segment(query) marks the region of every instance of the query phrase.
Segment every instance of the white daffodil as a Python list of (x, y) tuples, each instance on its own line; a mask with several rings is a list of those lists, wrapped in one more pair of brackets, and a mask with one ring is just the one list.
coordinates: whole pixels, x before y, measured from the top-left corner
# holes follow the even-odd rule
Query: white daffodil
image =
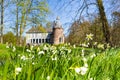
[(88, 69), (87, 67), (80, 67), (81, 72), (80, 73), (81, 75), (85, 75)]
[(34, 63), (33, 61), (32, 65), (36, 64)]
[(76, 48), (76, 45), (74, 43), (73, 48)]
[(58, 57), (56, 57), (52, 58), (53, 61), (58, 59), (56, 58)]
[(70, 43), (67, 44), (70, 45)]
[(32, 58), (33, 60), (34, 56), (33, 54), (31, 58)]
[(89, 57), (93, 58), (97, 55), (93, 54)]
[(86, 63), (84, 63), (84, 67), (86, 67), (87, 69), (88, 65), (87, 63)]
[(70, 52), (71, 54), (71, 49), (67, 49), (69, 54)]
[(82, 67), (78, 67), (74, 68), (74, 69), (77, 74), (85, 75), (88, 69), (88, 68), (84, 66)]
[(90, 34), (86, 34), (86, 39), (89, 40), (93, 40), (93, 34), (91, 32)]
[(19, 57), (22, 55), (18, 54), (18, 58)]
[(91, 80), (93, 80), (93, 78), (88, 79)]
[(94, 45), (97, 45), (97, 42), (94, 42)]
[(21, 60), (26, 60), (27, 58), (23, 55), (22, 57), (21, 55)]
[(22, 70), (22, 68), (18, 67), (16, 68), (15, 69), (15, 74), (18, 75)]
[(79, 74), (81, 70), (81, 68), (76, 67), (75, 70), (75, 72)]
[(50, 80), (50, 76), (47, 76), (47, 80)]
[(85, 62), (87, 62), (87, 59), (84, 57), (81, 59)]
[(27, 52), (31, 52), (31, 50), (27, 49), (26, 50)]
[(56, 50), (56, 47), (55, 46), (51, 46), (50, 49), (51, 50)]
[(45, 54), (44, 51), (40, 51), (39, 50), (38, 55), (43, 54)]
[(8, 44), (6, 47), (7, 48), (9, 48)]
[(110, 44), (108, 42), (107, 46), (108, 50), (110, 48)]
[(104, 49), (104, 44), (98, 44), (98, 46), (97, 47), (101, 49)]
[(82, 49), (82, 53), (81, 56), (84, 57), (84, 49)]
[(16, 50), (15, 46), (13, 46), (13, 50), (11, 51), (15, 52)]
[(55, 54), (57, 53), (57, 50), (53, 50), (52, 53)]
[(84, 47), (88, 47), (88, 45), (86, 44), (81, 44), (83, 48)]
[(48, 50), (48, 48), (45, 44), (43, 48), (44, 50)]

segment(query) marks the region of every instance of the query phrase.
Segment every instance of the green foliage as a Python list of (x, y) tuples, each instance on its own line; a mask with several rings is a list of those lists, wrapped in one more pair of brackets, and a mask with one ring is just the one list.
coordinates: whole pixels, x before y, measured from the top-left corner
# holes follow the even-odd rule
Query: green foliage
[(70, 32), (67, 38), (67, 42), (70, 42), (72, 44), (76, 44), (76, 45), (84, 42), (86, 37), (86, 34), (90, 33), (90, 28), (89, 30), (90, 26), (90, 23), (87, 21), (82, 22), (81, 24), (77, 21), (75, 21), (70, 28)]
[(97, 17), (93, 20), (91, 22), (89, 21), (84, 21), (80, 23), (77, 21), (73, 22), (72, 26), (70, 28), (70, 32), (66, 40), (66, 41), (71, 43), (72, 44), (76, 44), (77, 46), (77, 44), (85, 42), (86, 38), (86, 35), (90, 33), (91, 33), (95, 36), (93, 38), (94, 42), (99, 42), (104, 43), (105, 42), (105, 38), (102, 29), (103, 31), (102, 24), (100, 21), (99, 15), (98, 17)]
[(52, 22), (47, 22), (46, 27), (47, 28), (51, 28), (52, 26)]
[(7, 32), (7, 33), (3, 35), (3, 42), (6, 43), (6, 42), (15, 44), (16, 40), (16, 39), (15, 35), (11, 32)]
[(41, 32), (47, 32), (45, 28), (41, 25), (36, 28)]

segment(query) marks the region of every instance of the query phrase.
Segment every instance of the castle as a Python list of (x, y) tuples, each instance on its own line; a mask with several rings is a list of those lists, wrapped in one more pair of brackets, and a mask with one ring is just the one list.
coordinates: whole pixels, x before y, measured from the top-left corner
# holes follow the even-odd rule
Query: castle
[(64, 36), (63, 31), (64, 31), (60, 22), (59, 18), (58, 16), (54, 22), (53, 21), (53, 25), (52, 29), (46, 29), (46, 32), (43, 32), (39, 30), (35, 27), (33, 27), (29, 30), (26, 32), (26, 44), (33, 44), (31, 45), (38, 44), (48, 43), (51, 44), (59, 44), (64, 43)]

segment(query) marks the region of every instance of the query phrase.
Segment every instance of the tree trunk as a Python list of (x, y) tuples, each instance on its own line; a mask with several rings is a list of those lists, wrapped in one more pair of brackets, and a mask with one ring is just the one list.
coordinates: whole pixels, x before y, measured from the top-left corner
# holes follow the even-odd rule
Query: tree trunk
[(24, 18), (23, 14), (22, 14), (20, 27), (20, 46), (22, 46), (22, 37), (23, 29), (22, 31), (23, 25), (24, 20), (23, 22)]
[(104, 13), (104, 8), (102, 0), (97, 0), (97, 4), (99, 9), (99, 12), (102, 24), (103, 31), (105, 39), (106, 44), (107, 43), (110, 43), (110, 35), (108, 23), (105, 12)]
[(4, 16), (4, 0), (1, 0), (1, 43), (3, 43), (3, 28), (4, 24), (3, 26)]
[(16, 4), (16, 44), (18, 45), (19, 44), (19, 40), (18, 31), (19, 27), (18, 29), (18, 6)]

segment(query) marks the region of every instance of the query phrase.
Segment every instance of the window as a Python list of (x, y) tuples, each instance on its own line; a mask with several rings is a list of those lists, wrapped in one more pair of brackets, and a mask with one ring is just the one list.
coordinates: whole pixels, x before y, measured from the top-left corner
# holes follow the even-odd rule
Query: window
[(39, 39), (39, 43), (41, 43), (41, 39)]
[(38, 39), (36, 39), (36, 43), (38, 43)]
[(62, 38), (60, 36), (59, 40), (60, 44), (62, 42)]
[(50, 41), (50, 39), (46, 39), (46, 43), (49, 43)]
[(35, 43), (35, 39), (33, 39), (33, 43)]
[(31, 38), (31, 42), (32, 44), (32, 40)]
[(46, 39), (46, 43), (48, 43), (48, 39)]
[(42, 43), (44, 43), (44, 39), (42, 39)]

